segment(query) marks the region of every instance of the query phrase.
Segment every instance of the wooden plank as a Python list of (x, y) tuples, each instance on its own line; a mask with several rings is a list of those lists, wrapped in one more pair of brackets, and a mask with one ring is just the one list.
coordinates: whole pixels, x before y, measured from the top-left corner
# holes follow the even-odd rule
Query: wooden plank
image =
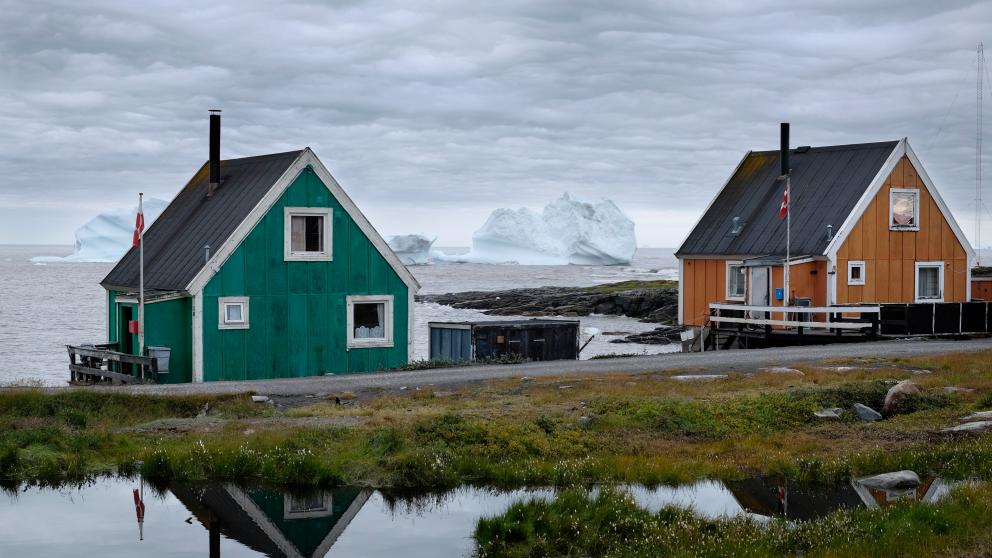
[(140, 379), (129, 375), (101, 369), (97, 369), (81, 365), (71, 365), (69, 367), (71, 371), (77, 375), (77, 377), (81, 375), (86, 376), (96, 376), (109, 379), (123, 383), (142, 383)]
[(740, 318), (724, 317), (712, 318), (711, 322), (716, 324), (727, 323), (737, 323), (755, 325), (767, 325), (789, 327), (800, 327), (814, 329), (861, 329), (870, 328), (874, 325), (870, 322), (813, 322), (767, 319)]
[[(929, 207), (929, 256), (935, 260), (950, 259), (942, 251), (942, 241), (944, 225), (942, 215), (932, 198), (928, 194), (927, 199), (927, 204)], [(922, 188), (920, 192), (926, 192)]]
[(136, 364), (150, 366), (154, 358), (111, 351), (75, 346), (67, 346), (69, 353), (81, 356), (96, 358), (118, 362)]
[(890, 263), (888, 259), (883, 257), (875, 261), (869, 270), (869, 274), (866, 279), (874, 285), (875, 297), (878, 302), (891, 302), (889, 276)]

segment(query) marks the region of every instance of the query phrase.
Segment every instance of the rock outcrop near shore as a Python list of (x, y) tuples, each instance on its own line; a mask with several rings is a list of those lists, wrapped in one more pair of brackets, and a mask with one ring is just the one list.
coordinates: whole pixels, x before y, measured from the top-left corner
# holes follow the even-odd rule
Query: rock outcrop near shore
[(591, 314), (622, 315), (653, 323), (673, 324), (677, 321), (678, 303), (677, 283), (673, 281), (630, 281), (622, 283), (607, 284), (590, 287), (547, 287), (493, 291), (478, 291), (418, 296), (417, 301), (438, 303), (458, 308), (476, 309), (492, 315), (557, 316), (583, 316)]

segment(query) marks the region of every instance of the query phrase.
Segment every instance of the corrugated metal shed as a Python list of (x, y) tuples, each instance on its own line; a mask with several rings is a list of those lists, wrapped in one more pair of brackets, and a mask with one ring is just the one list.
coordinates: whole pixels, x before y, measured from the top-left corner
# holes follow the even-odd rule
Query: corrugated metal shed
[[(182, 291), (205, 264), (204, 246), (209, 245), (213, 251), (219, 249), (284, 172), (300, 155), (302, 151), (289, 152), (220, 161), (221, 186), (211, 198), (206, 197), (208, 178), (208, 167), (205, 163), (158, 218), (145, 232), (145, 289)], [(138, 249), (132, 248), (100, 283), (106, 288), (133, 290), (138, 289)]]
[[(794, 149), (790, 151), (792, 202), (791, 254), (822, 254), (828, 245), (827, 226), (832, 225), (835, 234), (853, 209), (898, 143), (898, 141)], [(783, 183), (778, 180), (781, 165), (779, 150), (748, 153), (726, 186), (718, 195), (676, 254), (681, 255), (784, 255), (786, 250), (786, 220), (778, 216), (783, 193)], [(738, 234), (732, 234), (735, 216), (743, 226)]]

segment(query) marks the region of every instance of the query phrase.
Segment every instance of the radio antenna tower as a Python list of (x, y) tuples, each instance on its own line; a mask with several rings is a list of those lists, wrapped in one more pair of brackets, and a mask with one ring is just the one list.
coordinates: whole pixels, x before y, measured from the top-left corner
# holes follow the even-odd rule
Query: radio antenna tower
[(976, 175), (975, 179), (976, 185), (975, 228), (976, 250), (976, 264), (981, 265), (981, 227), (983, 203), (982, 198), (982, 188), (983, 114), (983, 96), (984, 58), (983, 43), (979, 43), (977, 51), (977, 115), (976, 138)]

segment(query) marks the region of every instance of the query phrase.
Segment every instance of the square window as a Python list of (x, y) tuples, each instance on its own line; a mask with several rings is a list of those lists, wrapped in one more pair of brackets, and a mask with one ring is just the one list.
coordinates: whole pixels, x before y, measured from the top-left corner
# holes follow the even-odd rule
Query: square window
[(919, 189), (892, 189), (890, 192), (890, 229), (895, 230), (919, 230)]
[(866, 280), (866, 265), (864, 261), (848, 261), (848, 285), (864, 285)]
[(740, 261), (733, 262), (727, 261), (727, 291), (726, 295), (729, 300), (743, 300), (745, 295), (745, 270)]
[(318, 492), (304, 495), (285, 494), (283, 505), (284, 515), (283, 519), (288, 520), (323, 517), (327, 517), (333, 513), (333, 495), (329, 492)]
[(332, 209), (326, 208), (287, 207), (285, 211), (285, 247), (284, 260), (289, 261), (328, 261), (332, 259), (331, 249)]
[(393, 347), (393, 297), (389, 295), (357, 295), (347, 297), (347, 344), (349, 348), (356, 347)]
[(249, 318), (249, 301), (248, 297), (220, 297), (218, 300), (219, 304), (218, 313), (218, 329), (247, 329), (249, 326), (248, 322)]
[(918, 262), (916, 265), (916, 302), (943, 302), (943, 297), (944, 269), (943, 262)]

